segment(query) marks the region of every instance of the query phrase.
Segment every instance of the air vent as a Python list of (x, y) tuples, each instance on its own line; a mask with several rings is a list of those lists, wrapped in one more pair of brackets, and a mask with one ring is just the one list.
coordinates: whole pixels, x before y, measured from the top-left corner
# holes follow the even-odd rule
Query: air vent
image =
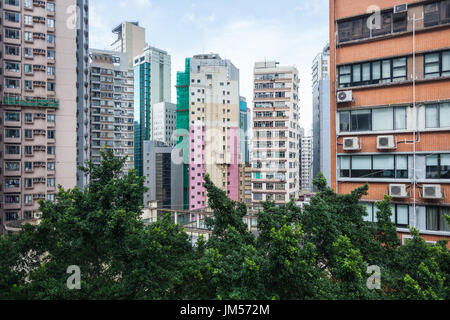
[(341, 91), (337, 93), (337, 102), (340, 103), (353, 102), (352, 91)]
[(377, 139), (377, 149), (395, 149), (396, 147), (395, 141), (393, 136), (379, 136)]
[(441, 185), (424, 185), (423, 188), (423, 198), (426, 199), (442, 199)]
[(352, 151), (353, 150), (360, 150), (359, 142), (358, 138), (344, 138), (343, 145), (344, 150)]
[(402, 184), (391, 184), (389, 187), (389, 195), (394, 198), (406, 198), (407, 196), (407, 190), (406, 185)]

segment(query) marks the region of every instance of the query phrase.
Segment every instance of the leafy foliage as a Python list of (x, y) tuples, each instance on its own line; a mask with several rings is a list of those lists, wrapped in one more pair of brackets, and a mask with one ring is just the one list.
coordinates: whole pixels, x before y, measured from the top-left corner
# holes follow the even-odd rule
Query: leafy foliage
[[(366, 211), (359, 199), (368, 192), (366, 184), (347, 195), (339, 195), (328, 188), (322, 175), (314, 182), (320, 191), (303, 210), (290, 203), (282, 207), (267, 201), (258, 215), (258, 230), (256, 235), (248, 230), (242, 219), (248, 214), (245, 205), (230, 200), (223, 191), (215, 187), (207, 174), (205, 181), (210, 206), (215, 215), (205, 220), (212, 234), (207, 241), (201, 237), (194, 247), (188, 235), (167, 216), (148, 226), (140, 220), (144, 191), (143, 180), (137, 178), (134, 170), (124, 175), (122, 169), (125, 159), (117, 159), (107, 150), (99, 167), (89, 164), (83, 169), (92, 180), (85, 190), (59, 190), (56, 203), (41, 202), (42, 220), (38, 226), (25, 226), (21, 232), (0, 239), (0, 299), (259, 299), (448, 299), (450, 295), (450, 255), (445, 242), (432, 247), (420, 237), (417, 230), (410, 230), (414, 238), (401, 247), (395, 226), (391, 221), (390, 197), (377, 204), (378, 218), (376, 223), (365, 222)], [(81, 268), (81, 290), (68, 290), (66, 283), (68, 276), (66, 268), (75, 264)], [(377, 265), (381, 271), (381, 290), (370, 290), (367, 286), (369, 265)]]

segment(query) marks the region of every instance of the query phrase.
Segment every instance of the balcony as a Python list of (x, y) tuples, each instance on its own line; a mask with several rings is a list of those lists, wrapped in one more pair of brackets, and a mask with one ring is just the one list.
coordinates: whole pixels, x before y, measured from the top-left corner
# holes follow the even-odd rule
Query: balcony
[(40, 99), (36, 98), (28, 100), (24, 100), (16, 97), (11, 97), (5, 96), (3, 99), (3, 104), (5, 105), (14, 106), (35, 107), (45, 107), (58, 109), (59, 105), (59, 102), (55, 99)]

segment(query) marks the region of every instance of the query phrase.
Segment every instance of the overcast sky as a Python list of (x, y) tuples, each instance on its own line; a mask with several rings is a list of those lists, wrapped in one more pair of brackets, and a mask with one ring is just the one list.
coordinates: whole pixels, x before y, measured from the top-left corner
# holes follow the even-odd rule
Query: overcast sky
[(168, 51), (172, 59), (172, 102), (176, 103), (176, 71), (184, 71), (184, 59), (200, 53), (217, 53), (223, 58), (230, 59), (240, 70), (240, 90), (251, 106), (253, 62), (264, 60), (276, 60), (282, 65), (294, 65), (299, 69), (301, 82), (300, 86), (301, 126), (311, 130), (312, 113), (311, 63), (314, 58), (321, 51), (328, 41), (328, 0), (192, 0), (93, 0), (90, 5), (90, 47), (98, 49), (108, 49), (116, 37), (110, 31), (123, 21), (139, 21), (140, 25), (146, 28), (146, 42), (153, 46)]

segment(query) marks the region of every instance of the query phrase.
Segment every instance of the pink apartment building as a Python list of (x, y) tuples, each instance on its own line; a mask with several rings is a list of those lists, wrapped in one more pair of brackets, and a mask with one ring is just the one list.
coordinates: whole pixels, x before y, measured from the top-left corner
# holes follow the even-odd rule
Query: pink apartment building
[(76, 145), (77, 141), (76, 128), (77, 107), (76, 100), (77, 80), (76, 63), (76, 39), (75, 0), (42, 1), (28, 0), (5, 0), (0, 8), (1, 16), (1, 36), (0, 49), (3, 53), (0, 57), (0, 94), (1, 98), (0, 105), (0, 233), (5, 231), (5, 225), (18, 220), (30, 220), (38, 217), (39, 199), (54, 201), (58, 185), (67, 188), (73, 188), (76, 184)]
[(203, 186), (205, 173), (208, 173), (216, 186), (225, 190), (230, 198), (235, 201), (239, 201), (239, 70), (228, 60), (223, 60), (216, 54), (206, 54), (204, 55), (197, 55), (190, 59), (189, 108), (189, 209), (193, 210), (207, 207), (207, 200), (206, 191)]

